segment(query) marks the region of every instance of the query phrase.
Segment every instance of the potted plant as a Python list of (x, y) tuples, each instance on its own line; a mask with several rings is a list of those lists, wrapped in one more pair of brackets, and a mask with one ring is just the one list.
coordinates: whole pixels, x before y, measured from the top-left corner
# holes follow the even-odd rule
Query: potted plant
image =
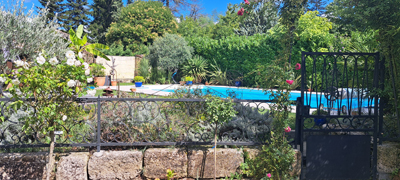
[(185, 77), (186, 83), (188, 85), (192, 85), (193, 83), (193, 79), (195, 78), (188, 76)]
[(110, 66), (106, 61), (106, 65), (110, 67), (111, 68), (110, 73), (111, 77), (112, 75), (111, 86), (117, 86), (117, 81), (115, 77), (116, 75), (116, 71), (115, 67), (118, 65), (115, 65), (115, 58), (111, 57), (112, 64)]
[(185, 81), (185, 77), (184, 79), (182, 76), (181, 81), (179, 81), (180, 85), (183, 86), (186, 82)]
[[(322, 117), (315, 117), (314, 120), (315, 125), (320, 126), (321, 126), (326, 123), (326, 118), (324, 117), (320, 118)], [(320, 108), (319, 113), (318, 115), (318, 110), (317, 110), (313, 112), (312, 111), (312, 115), (316, 115), (323, 116), (329, 115), (329, 113), (328, 112), (321, 109)]]
[(104, 72), (105, 67), (104, 66), (100, 64), (93, 63), (89, 66), (91, 66), (91, 70), (93, 75), (94, 75), (94, 81), (97, 86), (103, 86), (105, 83), (105, 70)]
[(242, 77), (239, 77), (235, 79), (235, 85), (236, 87), (240, 87), (242, 82), (243, 77), (242, 79)]
[(144, 80), (145, 79), (141, 76), (135, 76), (134, 79), (136, 88), (137, 87), (141, 87)]

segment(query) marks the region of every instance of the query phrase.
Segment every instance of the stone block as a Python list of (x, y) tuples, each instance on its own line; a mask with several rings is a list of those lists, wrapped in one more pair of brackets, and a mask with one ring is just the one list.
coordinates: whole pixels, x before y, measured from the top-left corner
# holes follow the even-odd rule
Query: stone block
[(0, 156), (0, 179), (6, 180), (11, 179), (42, 179), (45, 173), (45, 169), (48, 156), (48, 153), (2, 153)]
[(400, 167), (400, 143), (383, 143), (382, 145), (378, 145), (377, 158), (377, 168), (378, 172), (383, 173), (391, 173), (395, 170), (393, 169)]
[(87, 180), (87, 169), (89, 158), (89, 153), (85, 153), (83, 152), (81, 153), (72, 153), (65, 156), (60, 157), (60, 159), (57, 165), (57, 168), (56, 179), (69, 180), (78, 180), (76, 179), (83, 180)]
[[(188, 177), (193, 178), (214, 178), (214, 149), (191, 149), (188, 153)], [(242, 155), (243, 152), (241, 150), (233, 149), (217, 149), (216, 154), (216, 162), (217, 160), (216, 169), (216, 177), (219, 178), (228, 177), (233, 174), (239, 170), (240, 164), (244, 162), (244, 159)]]
[(99, 151), (101, 152), (96, 152), (91, 156), (89, 160), (88, 167), (89, 178), (93, 180), (104, 179), (133, 179), (137, 178), (140, 174), (142, 170), (143, 157), (143, 153), (140, 151)]
[(164, 179), (167, 171), (167, 169), (171, 169), (176, 173), (175, 178), (182, 178), (187, 177), (187, 165), (188, 161), (186, 149), (177, 149), (157, 148), (153, 148), (145, 151), (144, 160), (144, 173), (143, 173), (146, 178), (155, 178)]

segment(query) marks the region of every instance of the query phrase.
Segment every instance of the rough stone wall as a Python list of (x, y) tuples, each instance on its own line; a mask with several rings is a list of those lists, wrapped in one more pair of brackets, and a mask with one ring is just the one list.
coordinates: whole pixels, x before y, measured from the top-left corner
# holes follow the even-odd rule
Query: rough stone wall
[[(116, 76), (114, 77), (118, 79), (116, 80), (128, 81), (132, 81), (135, 75), (135, 57), (133, 56), (106, 56), (111, 60), (111, 58), (115, 58), (116, 72)], [(106, 75), (110, 75), (111, 68), (110, 67), (106, 65), (106, 61), (109, 65), (112, 65), (112, 61), (108, 61), (100, 57), (97, 57), (96, 62), (97, 63), (101, 64), (106, 68), (105, 71)]]
[[(57, 154), (59, 160), (56, 165), (55, 179), (67, 180), (72, 179), (81, 180), (94, 179), (92, 180), (109, 179), (118, 179), (122, 180), (129, 179), (165, 179), (167, 169), (171, 169), (175, 171), (175, 178), (181, 179), (214, 178), (214, 149), (200, 148), (195, 149), (167, 148), (151, 148), (144, 152), (135, 150), (121, 151), (104, 151), (96, 152), (91, 155), (87, 152)], [(45, 174), (45, 168), (47, 160), (47, 153), (5, 153), (0, 155), (0, 179), (43, 179)], [(229, 177), (236, 172), (238, 172), (240, 164), (244, 162), (243, 151), (238, 149), (217, 148), (217, 178), (222, 178)], [(253, 151), (255, 156), (258, 151)]]

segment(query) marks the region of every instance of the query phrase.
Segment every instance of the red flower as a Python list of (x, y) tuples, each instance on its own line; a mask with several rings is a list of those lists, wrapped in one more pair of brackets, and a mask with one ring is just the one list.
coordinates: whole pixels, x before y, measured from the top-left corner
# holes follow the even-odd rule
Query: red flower
[(244, 11), (244, 9), (242, 7), (238, 12), (237, 14), (240, 16), (242, 16)]
[(296, 71), (297, 70), (300, 70), (301, 68), (301, 64), (297, 63), (295, 66)]
[(269, 173), (267, 175), (268, 178), (271, 178), (272, 175)]
[(245, 2), (245, 4), (250, 5), (249, 1), (248, 0), (244, 0)]
[(288, 126), (289, 127), (285, 128), (285, 132), (290, 132), (291, 130), (292, 129)]
[(294, 81), (292, 80), (286, 80), (286, 82), (290, 85), (292, 85)]

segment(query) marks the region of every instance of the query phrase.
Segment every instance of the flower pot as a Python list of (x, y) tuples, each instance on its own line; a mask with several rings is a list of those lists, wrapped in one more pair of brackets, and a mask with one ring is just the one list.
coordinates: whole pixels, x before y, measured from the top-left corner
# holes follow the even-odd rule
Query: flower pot
[(104, 86), (106, 77), (94, 77), (94, 81), (97, 86)]
[(183, 81), (181, 81), (179, 82), (181, 86), (182, 86), (187, 82)]
[(142, 82), (135, 82), (135, 87), (141, 87), (142, 86)]
[(306, 91), (311, 92), (312, 92), (312, 89), (309, 89)]
[(241, 86), (241, 81), (235, 81), (235, 86), (237, 87)]
[(205, 85), (209, 85), (209, 82), (207, 81), (206, 80)]
[(192, 85), (194, 83), (191, 81), (187, 81), (186, 84), (188, 85)]
[(131, 88), (131, 90), (130, 88), (131, 92), (136, 92), (136, 88)]
[(117, 86), (117, 81), (111, 81), (111, 86)]

